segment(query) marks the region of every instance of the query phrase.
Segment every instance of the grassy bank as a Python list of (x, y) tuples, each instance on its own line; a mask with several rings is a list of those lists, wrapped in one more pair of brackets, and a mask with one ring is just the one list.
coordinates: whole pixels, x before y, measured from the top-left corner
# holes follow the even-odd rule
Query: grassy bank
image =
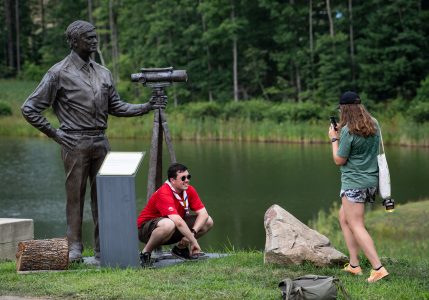
[[(171, 104), (167, 109), (168, 121), (172, 137), (176, 140), (224, 140), (270, 142), (318, 143), (327, 141), (327, 130), (329, 123), (330, 108), (323, 108), (323, 112), (318, 113), (324, 118), (305, 121), (295, 121), (287, 119), (280, 121), (273, 118), (263, 117), (262, 113), (267, 108), (259, 102), (253, 102), (248, 112), (243, 112), (243, 108), (235, 107), (236, 111), (230, 108), (226, 115), (220, 115), (216, 117), (210, 117), (213, 107), (205, 107), (199, 103), (174, 108)], [(19, 109), (25, 99), (34, 89), (37, 83), (32, 82), (9, 80), (0, 80), (0, 101), (9, 104), (12, 110), (12, 116), (0, 116), (0, 136), (45, 136), (24, 121)], [(386, 144), (429, 146), (429, 123), (418, 124), (411, 122), (399, 111), (395, 113), (386, 113), (382, 108), (380, 112), (373, 112), (383, 126), (383, 137)], [(122, 118), (110, 117), (109, 122), (108, 136), (114, 138), (136, 138), (151, 139), (153, 118), (150, 114), (142, 117), (132, 118)], [(45, 113), (54, 126), (58, 126), (58, 122), (50, 110)], [(287, 114), (292, 107), (276, 107), (284, 109), (280, 113)], [(209, 114), (199, 118), (199, 112)], [(276, 109), (275, 114), (279, 113)]]
[[(318, 268), (308, 264), (301, 266), (287, 266), (263, 265), (263, 253), (255, 251), (240, 252), (232, 251), (228, 257), (178, 265), (161, 269), (144, 270), (140, 269), (97, 269), (73, 264), (69, 271), (57, 273), (44, 273), (25, 275), (17, 275), (14, 262), (0, 262), (0, 295), (47, 296), (56, 299), (229, 299), (280, 299), (280, 293), (276, 284), (285, 277), (294, 277), (306, 274), (334, 275), (340, 278), (353, 299), (429, 299), (429, 260), (427, 256), (429, 244), (428, 230), (429, 200), (399, 206), (393, 214), (386, 214), (383, 210), (372, 211), (367, 214), (367, 225), (373, 236), (384, 264), (391, 274), (388, 279), (369, 286), (365, 281), (370, 269), (368, 262), (363, 259), (362, 264), (366, 274), (360, 278), (341, 273), (339, 267)], [(328, 235), (335, 247), (346, 253), (336, 219), (337, 210), (335, 206), (329, 213), (320, 213), (319, 218), (311, 223), (317, 230)]]

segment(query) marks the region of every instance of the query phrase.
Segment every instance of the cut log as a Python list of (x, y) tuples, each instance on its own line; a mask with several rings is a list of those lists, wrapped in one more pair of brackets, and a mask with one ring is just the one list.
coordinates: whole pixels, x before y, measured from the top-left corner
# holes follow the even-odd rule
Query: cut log
[(67, 268), (68, 264), (68, 243), (67, 238), (53, 238), (55, 239), (35, 240), (31, 240), (19, 242), (16, 257), (16, 265), (17, 271), (49, 270), (63, 270)]

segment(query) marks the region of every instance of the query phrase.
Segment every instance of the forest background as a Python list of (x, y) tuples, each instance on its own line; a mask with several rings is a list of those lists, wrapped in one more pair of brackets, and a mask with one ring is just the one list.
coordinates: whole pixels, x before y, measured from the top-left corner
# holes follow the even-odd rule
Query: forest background
[[(130, 74), (138, 72), (141, 67), (163, 67), (172, 66), (176, 69), (187, 69), (189, 83), (176, 85), (168, 90), (171, 113), (180, 112), (186, 119), (244, 119), (251, 123), (268, 121), (267, 129), (280, 124), (327, 124), (329, 116), (334, 114), (339, 95), (346, 90), (357, 90), (369, 110), (387, 123), (393, 137), (403, 127), (412, 125), (412, 132), (420, 130), (408, 143), (429, 144), (429, 136), (423, 135), (421, 130), (428, 128), (426, 123), (429, 119), (429, 1), (421, 0), (356, 1), (322, 0), (297, 1), (263, 0), (166, 0), (150, 1), (128, 0), (0, 0), (0, 40), (0, 78), (32, 82), (39, 81), (50, 67), (69, 53), (64, 33), (68, 25), (76, 19), (88, 20), (97, 26), (99, 48), (94, 59), (111, 70), (120, 95), (129, 102), (146, 102), (150, 91), (130, 82)], [(13, 114), (13, 105), (0, 98), (0, 115)], [(395, 143), (404, 142), (403, 137), (390, 140)], [(401, 135), (413, 135), (410, 131)]]

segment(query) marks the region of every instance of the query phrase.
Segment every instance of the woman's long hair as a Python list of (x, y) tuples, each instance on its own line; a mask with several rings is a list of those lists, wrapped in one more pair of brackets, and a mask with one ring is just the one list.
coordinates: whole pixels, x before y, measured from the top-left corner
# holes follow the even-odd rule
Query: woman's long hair
[(372, 117), (362, 104), (348, 104), (344, 105), (340, 105), (340, 114), (339, 131), (343, 127), (347, 125), (350, 133), (361, 136), (366, 137), (375, 135), (377, 131), (376, 125)]

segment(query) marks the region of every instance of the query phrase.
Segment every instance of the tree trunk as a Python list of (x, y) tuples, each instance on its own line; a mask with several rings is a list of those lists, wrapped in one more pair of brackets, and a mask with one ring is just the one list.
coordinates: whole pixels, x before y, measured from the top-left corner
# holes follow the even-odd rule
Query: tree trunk
[[(237, 65), (238, 65), (237, 59), (238, 61), (237, 54), (237, 37), (235, 33), (234, 32), (232, 42), (233, 62), (233, 81), (234, 97), (234, 101), (238, 101), (239, 100), (238, 91), (238, 69)], [(235, 12), (234, 1), (231, 1), (232, 5), (231, 16), (232, 23), (235, 23)]]
[(16, 267), (17, 271), (49, 270), (63, 270), (68, 268), (68, 243), (67, 238), (54, 238), (54, 239), (22, 241), (18, 243), (18, 249), (16, 255)]
[(21, 61), (20, 56), (21, 58), (20, 49), (20, 27), (19, 8), (19, 0), (15, 0), (15, 22), (16, 42), (16, 66), (17, 74), (19, 74), (21, 70)]
[(354, 44), (353, 24), (352, 11), (352, 0), (350, 0), (348, 1), (349, 15), (349, 20), (350, 44), (350, 51), (351, 63), (352, 81), (355, 82), (355, 63)]
[(114, 3), (114, 0), (109, 0), (109, 19), (110, 35), (111, 39), (112, 59), (112, 70), (113, 76), (115, 83), (119, 83), (119, 71), (118, 60), (119, 56), (118, 43), (117, 34), (116, 15), (113, 10)]
[(295, 67), (295, 71), (296, 75), (295, 74), (296, 80), (297, 96), (298, 102), (301, 102), (301, 98), (300, 97), (302, 90), (301, 83), (301, 79), (299, 65), (295, 64), (294, 63)]
[(310, 54), (310, 73), (311, 79), (310, 90), (312, 90), (313, 84), (313, 80), (314, 56), (314, 48), (313, 29), (312, 9), (313, 2), (311, 1), (313, 0), (309, 0), (309, 34)]
[[(92, 0), (87, 0), (87, 1), (88, 19), (90, 23), (94, 25), (93, 10), (93, 4)], [(95, 60), (96, 55), (95, 53), (91, 53), (91, 59)], [(98, 47), (99, 42), (97, 45), (97, 51), (98, 53), (99, 45)], [(99, 38), (99, 36), (96, 37)]]
[(7, 56), (8, 54), (7, 65), (12, 69), (16, 68), (15, 67), (14, 51), (14, 47), (15, 43), (13, 37), (13, 13), (11, 0), (4, 0), (5, 23), (6, 27), (7, 35)]
[(330, 4), (330, 0), (326, 0), (326, 3), (327, 13), (329, 21), (330, 35), (332, 37), (334, 37), (335, 33), (334, 30), (334, 26), (332, 16)]
[[(88, 18), (90, 23), (94, 25), (93, 10), (93, 1), (91, 0), (87, 0), (88, 8)], [(97, 53), (99, 57), (100, 61), (103, 66), (105, 66), (105, 62), (102, 54), (100, 45), (101, 43), (101, 35), (98, 35), (97, 37), (98, 41), (97, 46)], [(93, 58), (94, 60), (94, 57)]]
[(46, 27), (45, 22), (45, 13), (44, 4), (44, 0), (39, 0), (40, 12), (41, 23), (42, 37), (42, 41), (44, 41), (45, 35), (45, 31)]
[(93, 8), (93, 4), (92, 0), (87, 0), (88, 10), (88, 19), (91, 24), (94, 24), (92, 9)]
[[(208, 45), (206, 45), (206, 49), (207, 65), (208, 75), (207, 79), (208, 83), (208, 92), (209, 102), (212, 102), (213, 100), (212, 90), (211, 85), (212, 66), (211, 65), (210, 49)], [(204, 19), (204, 14), (201, 14), (201, 18), (203, 30), (203, 34), (204, 33), (207, 31), (205, 17)], [(199, 3), (201, 3), (201, 0), (199, 0)]]

